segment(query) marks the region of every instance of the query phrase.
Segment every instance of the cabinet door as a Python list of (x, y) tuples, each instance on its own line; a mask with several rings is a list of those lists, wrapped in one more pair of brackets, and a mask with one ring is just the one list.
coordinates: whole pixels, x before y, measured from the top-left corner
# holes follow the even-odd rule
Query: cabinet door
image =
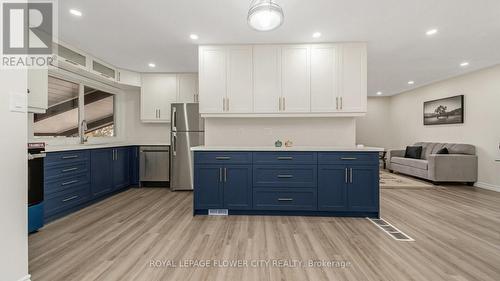
[(226, 111), (232, 113), (251, 113), (253, 109), (253, 95), (252, 86), (253, 82), (252, 75), (253, 68), (252, 63), (252, 46), (230, 46), (227, 55), (228, 60), (227, 71), (227, 100)]
[(341, 75), (341, 90), (339, 94), (341, 98), (341, 112), (367, 112), (367, 63), (366, 44), (362, 43), (351, 43), (349, 44), (343, 44)]
[(349, 166), (349, 171), (348, 198), (349, 210), (354, 211), (371, 211), (378, 212), (379, 208), (379, 170), (377, 166)]
[(336, 45), (315, 45), (311, 47), (311, 112), (335, 112), (337, 109), (338, 103), (338, 87), (339, 87), (337, 79), (338, 78), (337, 59), (338, 53)]
[(113, 185), (115, 190), (123, 188), (129, 186), (130, 181), (129, 164), (130, 158), (129, 153), (129, 149), (125, 147), (126, 148), (118, 148), (114, 149), (113, 172)]
[(141, 97), (141, 120), (146, 122), (150, 121), (153, 122), (170, 122), (170, 104), (176, 101), (177, 97), (177, 79), (175, 74), (143, 74), (142, 78)]
[(224, 183), (223, 186), (224, 208), (235, 210), (250, 209), (252, 208), (252, 170), (251, 166), (247, 165), (224, 165), (223, 178)]
[(321, 211), (345, 211), (348, 209), (347, 198), (348, 168), (343, 165), (319, 165), (318, 172), (318, 209)]
[(117, 71), (117, 81), (121, 84), (139, 87), (141, 87), (141, 77), (140, 73), (130, 71), (121, 69)]
[(135, 146), (130, 148), (130, 185), (136, 186), (139, 185), (139, 147)]
[(91, 186), (92, 196), (95, 197), (103, 195), (108, 193), (113, 190), (113, 149), (92, 149), (91, 152)]
[(162, 84), (164, 88), (164, 92), (160, 99), (159, 110), (159, 120), (162, 122), (170, 122), (171, 116), (171, 104), (177, 102), (177, 75), (173, 74), (163, 74), (161, 77)]
[(226, 96), (226, 81), (227, 77), (226, 52), (226, 47), (200, 47), (199, 52), (199, 80), (200, 78), (199, 87), (199, 98), (200, 108), (199, 106), (200, 113), (223, 113), (223, 103)]
[(44, 113), (48, 106), (48, 69), (29, 69), (28, 72), (28, 102), (29, 112)]
[(265, 45), (257, 45), (253, 47), (253, 91), (254, 113), (274, 113), (279, 112), (280, 108), (281, 88), (281, 46)]
[(305, 45), (301, 46), (286, 46), (282, 47), (282, 85), (283, 107), (281, 111), (295, 113), (310, 112), (310, 48)]
[(223, 194), (222, 190), (223, 172), (223, 165), (195, 165), (194, 182), (194, 203), (195, 209), (218, 209), (223, 208)]
[(177, 102), (185, 103), (189, 103), (198, 102), (198, 74), (178, 74), (178, 93)]

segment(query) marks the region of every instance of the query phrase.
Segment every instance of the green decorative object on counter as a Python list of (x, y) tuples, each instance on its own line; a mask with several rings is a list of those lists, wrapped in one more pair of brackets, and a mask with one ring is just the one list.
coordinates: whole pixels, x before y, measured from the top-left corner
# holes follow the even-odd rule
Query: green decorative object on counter
[(275, 143), (275, 147), (282, 147), (283, 143), (279, 140), (278, 139)]

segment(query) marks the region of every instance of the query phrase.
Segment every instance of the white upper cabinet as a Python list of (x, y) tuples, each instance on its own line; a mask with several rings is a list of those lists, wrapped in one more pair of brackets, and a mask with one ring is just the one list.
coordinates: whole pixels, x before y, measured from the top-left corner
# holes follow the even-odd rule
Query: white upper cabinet
[(253, 101), (252, 92), (253, 87), (252, 82), (253, 81), (252, 76), (253, 69), (252, 64), (252, 46), (231, 46), (227, 48), (227, 88), (226, 97), (225, 112), (236, 113), (252, 113), (253, 107)]
[(340, 110), (341, 112), (360, 113), (367, 111), (367, 60), (366, 43), (348, 43), (346, 44), (342, 44), (342, 56), (340, 76)]
[(320, 45), (311, 46), (311, 112), (334, 112), (339, 110), (338, 103), (339, 99), (338, 94), (339, 87), (338, 80), (338, 47), (335, 45), (329, 45), (324, 44)]
[(303, 112), (310, 112), (310, 47), (306, 45), (292, 46), (282, 46), (282, 102), (281, 111), (298, 113)]
[(199, 83), (200, 87), (199, 89), (200, 113), (220, 113), (226, 110), (226, 95), (227, 87), (226, 82), (227, 76), (227, 62), (226, 47), (200, 47), (199, 52)]
[(186, 73), (184, 74), (178, 74), (177, 78), (178, 80), (178, 91), (177, 102), (186, 103), (194, 103), (198, 102), (198, 75), (194, 73)]
[(141, 120), (144, 122), (156, 122), (154, 123), (170, 122), (170, 104), (176, 102), (177, 98), (177, 76), (174, 74), (142, 74), (141, 101)]
[(253, 47), (253, 91), (254, 113), (276, 113), (280, 111), (281, 97), (281, 47), (273, 45), (257, 45)]
[(202, 46), (199, 51), (200, 95), (200, 112), (206, 116), (294, 116), (361, 116), (367, 111), (367, 56), (365, 43), (328, 44), (221, 46)]
[(141, 77), (140, 73), (126, 70), (120, 68), (117, 72), (117, 82), (121, 84), (139, 87), (141, 87)]
[(36, 113), (44, 113), (48, 107), (48, 69), (29, 69), (28, 72), (28, 111)]

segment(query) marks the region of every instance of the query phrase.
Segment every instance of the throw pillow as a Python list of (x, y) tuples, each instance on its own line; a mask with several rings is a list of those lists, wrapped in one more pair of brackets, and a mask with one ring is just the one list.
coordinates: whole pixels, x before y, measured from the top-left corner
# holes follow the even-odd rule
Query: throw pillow
[(447, 148), (445, 147), (441, 149), (436, 152), (436, 154), (449, 154), (449, 152)]
[(405, 158), (421, 159), (421, 156), (423, 147), (421, 146), (407, 146), (406, 149), (405, 154)]

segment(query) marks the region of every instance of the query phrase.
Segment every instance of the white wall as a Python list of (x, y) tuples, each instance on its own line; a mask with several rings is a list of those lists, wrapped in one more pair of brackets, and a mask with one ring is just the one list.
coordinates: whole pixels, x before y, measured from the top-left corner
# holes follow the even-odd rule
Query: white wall
[(0, 124), (3, 134), (0, 140), (0, 146), (2, 150), (0, 165), (1, 180), (0, 195), (0, 280), (12, 281), (24, 279), (28, 274), (27, 204), (27, 113), (9, 112), (9, 96), (11, 92), (26, 94), (27, 84), (27, 72), (20, 70), (0, 70)]
[[(367, 117), (357, 119), (358, 133), (358, 139), (368, 142), (372, 138), (376, 141), (384, 142), (374, 135), (377, 128), (383, 127), (387, 129), (386, 133), (390, 135), (390, 141), (383, 146), (387, 148), (402, 148), (415, 142), (422, 141), (465, 143), (476, 145), (479, 162), (479, 173), (478, 186), (500, 190), (500, 162), (495, 162), (495, 159), (500, 159), (500, 65), (494, 67), (440, 82), (390, 97), (388, 103), (390, 111), (389, 117), (379, 113), (386, 110), (387, 102), (374, 98), (369, 99), (369, 113)], [(461, 94), (465, 95), (465, 119), (464, 124), (423, 126), (423, 102), (427, 101)]]
[(390, 97), (368, 97), (368, 112), (366, 116), (356, 118), (356, 144), (363, 144), (367, 146), (382, 147), (387, 148), (391, 146), (392, 136), (391, 138), (392, 129), (389, 123), (390, 121)]
[(354, 118), (207, 118), (205, 121), (205, 141), (206, 145), (252, 146), (273, 146), (275, 141), (279, 138), (283, 143), (287, 140), (291, 140), (295, 146), (355, 146), (355, 122)]

